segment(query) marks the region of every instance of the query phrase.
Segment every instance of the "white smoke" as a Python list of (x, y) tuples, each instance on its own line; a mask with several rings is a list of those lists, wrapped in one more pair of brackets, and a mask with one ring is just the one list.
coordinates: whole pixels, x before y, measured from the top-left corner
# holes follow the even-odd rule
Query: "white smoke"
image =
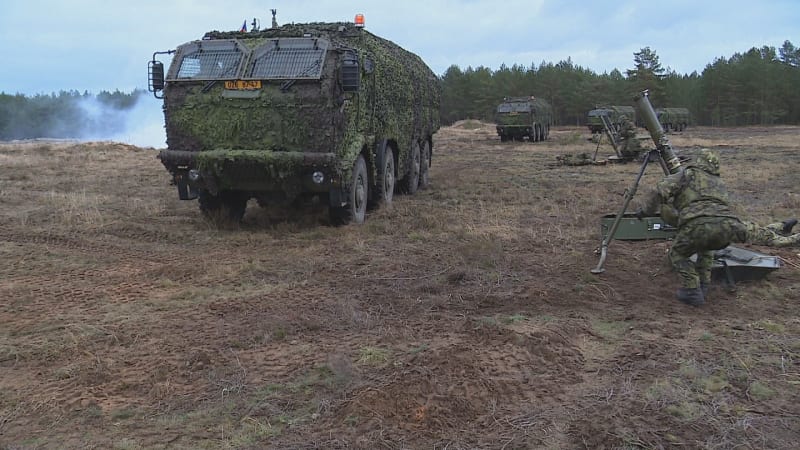
[(164, 118), (160, 102), (147, 92), (140, 91), (132, 108), (124, 109), (118, 109), (101, 103), (94, 97), (87, 97), (79, 102), (80, 108), (84, 114), (86, 122), (83, 127), (80, 139), (84, 141), (111, 141), (124, 143), (141, 147), (164, 148), (166, 144), (166, 135), (164, 125)]

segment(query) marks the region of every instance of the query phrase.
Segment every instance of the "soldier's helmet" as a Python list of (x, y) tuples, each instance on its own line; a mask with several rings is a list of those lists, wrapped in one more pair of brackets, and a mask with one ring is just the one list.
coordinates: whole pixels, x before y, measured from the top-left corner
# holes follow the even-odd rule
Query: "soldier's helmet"
[(712, 150), (703, 147), (697, 155), (693, 164), (692, 165), (708, 173), (715, 175), (719, 175), (720, 163), (719, 154)]

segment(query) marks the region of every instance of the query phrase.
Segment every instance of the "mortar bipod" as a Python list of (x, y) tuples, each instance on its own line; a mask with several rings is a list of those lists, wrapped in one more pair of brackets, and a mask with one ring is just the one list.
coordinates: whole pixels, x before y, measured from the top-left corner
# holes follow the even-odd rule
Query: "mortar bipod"
[(600, 259), (596, 268), (589, 271), (594, 274), (599, 274), (604, 272), (604, 264), (607, 257), (609, 243), (614, 237), (619, 226), (621, 220), (625, 213), (630, 202), (636, 194), (640, 182), (650, 161), (658, 161), (663, 171), (668, 174), (666, 163), (660, 151), (656, 149), (651, 149), (643, 160), (640, 170), (631, 187), (625, 191), (623, 204), (608, 232), (604, 237), (599, 251), (600, 255)]
[(611, 122), (609, 116), (605, 114), (600, 114), (599, 116), (604, 128), (604, 132), (599, 137), (592, 161), (596, 161), (598, 152), (603, 140), (603, 136), (607, 136), (617, 158), (621, 159), (621, 155), (618, 149), (619, 141), (619, 133)]
[(618, 131), (611, 121), (608, 115), (602, 114), (604, 115), (600, 115), (601, 120), (604, 126), (605, 133), (608, 137), (611, 144), (617, 156), (621, 158), (621, 156), (618, 150), (619, 139), (619, 135)]

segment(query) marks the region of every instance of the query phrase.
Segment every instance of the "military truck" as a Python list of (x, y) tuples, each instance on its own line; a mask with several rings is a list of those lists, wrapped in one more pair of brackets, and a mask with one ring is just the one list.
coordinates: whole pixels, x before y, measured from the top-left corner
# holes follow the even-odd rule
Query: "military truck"
[[(290, 24), (279, 26), (274, 19), (272, 29), (206, 33), (201, 39), (179, 45), (176, 50), (155, 53), (149, 64), (150, 91), (163, 102), (168, 147), (158, 155), (183, 201), (197, 199), (202, 213), (241, 221), (249, 199), (255, 198), (260, 205), (278, 204), (292, 206), (310, 201), (327, 205), (333, 223), (363, 223), (368, 205), (391, 204), (395, 190), (410, 194), (428, 185), (433, 149), (433, 135), (439, 128), (440, 86), (434, 72), (416, 55), (363, 29), (363, 16), (358, 15), (355, 22)], [(166, 74), (158, 55), (175, 54)]]
[(502, 143), (511, 140), (523, 140), (526, 136), (532, 143), (548, 139), (550, 128), (553, 122), (553, 115), (551, 106), (544, 100), (533, 96), (526, 97), (505, 97), (503, 102), (499, 104), (496, 110), (496, 130)]
[(689, 123), (690, 119), (690, 114), (688, 108), (676, 107), (668, 107), (664, 108), (657, 108), (655, 112), (659, 122), (664, 130), (665, 132), (674, 131), (681, 131), (685, 130)]
[(638, 124), (636, 116), (635, 108), (631, 106), (615, 106), (599, 106), (591, 110), (587, 114), (587, 125), (592, 134), (604, 132), (604, 127), (601, 116), (607, 117), (610, 124), (614, 127), (614, 131), (619, 131), (621, 122), (620, 118), (624, 113), (634, 124)]

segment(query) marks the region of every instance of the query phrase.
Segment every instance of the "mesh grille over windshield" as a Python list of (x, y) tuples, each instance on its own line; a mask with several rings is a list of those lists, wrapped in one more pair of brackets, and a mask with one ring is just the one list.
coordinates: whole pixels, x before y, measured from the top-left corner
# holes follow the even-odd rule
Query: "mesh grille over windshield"
[(244, 54), (235, 41), (204, 41), (191, 44), (183, 48), (179, 56), (180, 64), (174, 77), (178, 79), (207, 79), (236, 78)]
[(269, 79), (319, 79), (321, 75), (328, 44), (327, 40), (316, 38), (285, 38), (272, 40), (256, 49), (250, 71), (246, 74), (246, 78)]

